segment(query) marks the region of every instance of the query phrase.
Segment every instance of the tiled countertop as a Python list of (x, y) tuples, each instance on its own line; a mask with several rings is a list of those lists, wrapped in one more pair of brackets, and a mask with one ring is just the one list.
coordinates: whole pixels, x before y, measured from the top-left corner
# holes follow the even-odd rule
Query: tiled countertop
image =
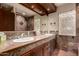
[(26, 46), (35, 42), (40, 41), (47, 38), (51, 38), (54, 39), (55, 37), (55, 35), (53, 34), (44, 34), (46, 35), (33, 36), (34, 40), (25, 42), (13, 42), (13, 40), (7, 40), (5, 43), (0, 45), (0, 54), (7, 51), (21, 47), (26, 45)]

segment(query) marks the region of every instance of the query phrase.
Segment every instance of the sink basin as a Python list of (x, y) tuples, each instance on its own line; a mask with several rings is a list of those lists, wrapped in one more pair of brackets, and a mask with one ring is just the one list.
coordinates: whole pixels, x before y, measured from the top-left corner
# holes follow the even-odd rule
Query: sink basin
[(24, 38), (14, 39), (13, 42), (25, 42), (34, 40), (34, 38), (32, 37), (26, 37)]

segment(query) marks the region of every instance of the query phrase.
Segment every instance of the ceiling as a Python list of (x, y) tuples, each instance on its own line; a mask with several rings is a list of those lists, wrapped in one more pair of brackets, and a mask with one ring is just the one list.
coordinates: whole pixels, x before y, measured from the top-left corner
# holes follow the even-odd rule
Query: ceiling
[[(45, 15), (45, 14), (48, 15), (49, 13), (52, 13), (55, 12), (57, 10), (57, 7), (64, 5), (64, 3), (46, 3), (44, 4), (44, 3), (39, 3), (39, 5), (38, 5), (38, 3), (37, 4), (34, 4), (34, 5), (37, 5), (37, 7), (32, 6), (32, 8), (35, 8), (36, 11), (38, 11), (38, 12), (36, 12), (33, 10), (23, 5), (23, 4), (28, 4), (29, 5), (29, 4), (33, 4), (33, 3), (29, 3), (29, 4), (28, 3), (24, 3), (22, 4), (21, 3), (19, 4), (19, 3), (6, 3), (6, 5), (10, 5), (10, 6), (13, 6), (15, 9), (15, 11), (21, 14), (25, 15), (24, 15), (29, 17), (29, 16), (33, 16), (39, 14), (39, 15)], [(42, 10), (44, 12), (41, 14), (41, 11), (40, 10)], [(50, 11), (46, 11), (49, 10), (50, 7)], [(43, 5), (40, 7), (40, 5)], [(40, 9), (40, 10), (37, 9)], [(56, 9), (55, 8), (56, 7)], [(66, 3), (65, 3), (66, 4)], [(38, 7), (39, 6), (39, 7)], [(42, 8), (41, 8), (42, 7)], [(39, 13), (38, 13), (39, 12)]]
[(33, 11), (37, 13), (42, 16), (44, 15), (48, 15), (49, 14), (57, 11), (57, 8), (55, 4), (53, 3), (20, 3), (20, 4)]
[(20, 4), (16, 3), (6, 3), (6, 4), (14, 7), (16, 12), (22, 14), (24, 16), (30, 17), (31, 16), (38, 14), (29, 9), (25, 7)]

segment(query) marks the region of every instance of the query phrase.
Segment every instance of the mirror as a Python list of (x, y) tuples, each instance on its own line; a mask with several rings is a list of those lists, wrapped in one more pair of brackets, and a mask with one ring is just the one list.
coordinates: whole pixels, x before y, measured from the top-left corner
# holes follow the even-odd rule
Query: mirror
[(75, 10), (71, 10), (71, 11), (64, 12), (59, 14), (59, 35), (63, 35), (76, 36), (76, 11)]
[(25, 11), (21, 10), (17, 8), (13, 7), (13, 5), (9, 4), (1, 3), (0, 6), (0, 31), (30, 31), (34, 30), (34, 17), (32, 16), (27, 16)]

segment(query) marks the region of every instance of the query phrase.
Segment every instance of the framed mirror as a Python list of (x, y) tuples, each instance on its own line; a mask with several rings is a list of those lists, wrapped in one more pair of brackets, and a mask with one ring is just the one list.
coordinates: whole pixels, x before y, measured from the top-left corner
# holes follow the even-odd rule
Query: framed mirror
[(59, 13), (59, 35), (65, 35), (76, 36), (76, 11), (74, 10), (70, 10), (72, 11), (62, 12), (64, 13)]

